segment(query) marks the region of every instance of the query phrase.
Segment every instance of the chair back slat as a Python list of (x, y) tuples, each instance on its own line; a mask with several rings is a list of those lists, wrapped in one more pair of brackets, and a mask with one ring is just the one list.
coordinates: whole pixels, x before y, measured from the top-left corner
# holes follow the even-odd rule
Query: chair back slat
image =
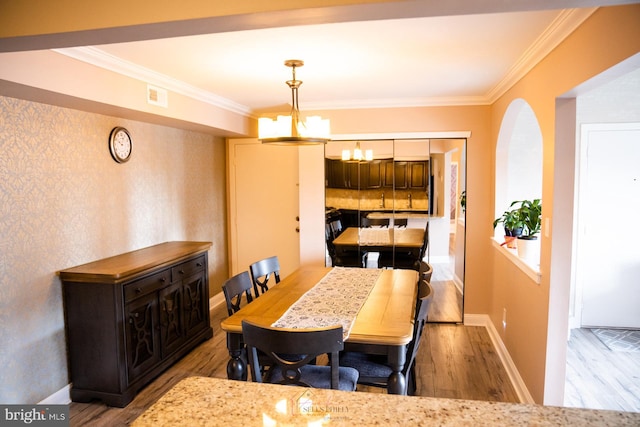
[(433, 272), (433, 267), (428, 263), (424, 261), (420, 261), (419, 276), (420, 280), (424, 280), (428, 283), (432, 282), (431, 281), (432, 276)]
[(244, 295), (247, 303), (253, 302), (251, 292), (253, 285), (248, 272), (245, 271), (230, 278), (223, 284), (222, 288), (229, 316), (240, 310)]
[(405, 370), (413, 365), (421, 340), (425, 323), (427, 322), (430, 303), (433, 295), (433, 288), (427, 281), (420, 279), (418, 287), (418, 297), (416, 303), (414, 322), (414, 328), (412, 340), (407, 347), (407, 356), (405, 366)]
[(256, 299), (258, 297), (269, 289), (269, 281), (272, 274), (276, 284), (280, 282), (280, 264), (277, 256), (273, 256), (268, 258), (258, 261), (250, 265), (250, 270)]
[(279, 366), (283, 378), (281, 384), (291, 385), (310, 386), (303, 378), (301, 368), (311, 363), (318, 356), (324, 354), (330, 354), (330, 363), (331, 369), (326, 372), (331, 374), (330, 384), (333, 389), (339, 389), (339, 352), (344, 349), (342, 326), (312, 329), (291, 329), (266, 327), (244, 320), (242, 323), (243, 339), (248, 349), (251, 374), (255, 382), (262, 382), (257, 355), (257, 350), (261, 351), (274, 362), (274, 366)]

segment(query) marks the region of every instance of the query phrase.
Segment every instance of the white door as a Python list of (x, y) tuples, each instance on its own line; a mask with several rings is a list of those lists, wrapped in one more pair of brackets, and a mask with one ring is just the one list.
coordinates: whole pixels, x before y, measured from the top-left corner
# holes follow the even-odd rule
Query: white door
[(577, 278), (582, 288), (582, 326), (640, 328), (640, 228), (637, 223), (640, 210), (640, 124), (600, 124), (582, 126), (581, 161), (578, 221), (579, 227)]
[(228, 142), (229, 193), (230, 230), (229, 240), (232, 275), (249, 269), (251, 263), (270, 256), (277, 255), (281, 266), (281, 276), (285, 277), (299, 266), (300, 261), (299, 254), (298, 189), (298, 150), (294, 147), (283, 147), (263, 145), (254, 139), (235, 139)]

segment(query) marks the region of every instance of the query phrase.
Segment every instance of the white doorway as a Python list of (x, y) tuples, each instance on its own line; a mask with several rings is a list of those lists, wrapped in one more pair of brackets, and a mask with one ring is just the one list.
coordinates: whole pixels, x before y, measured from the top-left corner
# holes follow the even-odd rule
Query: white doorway
[(604, 124), (584, 124), (581, 131), (577, 221), (578, 226), (577, 245), (576, 294), (577, 298), (576, 315), (582, 327), (640, 328), (640, 289), (637, 285), (637, 279), (640, 275), (640, 254), (638, 243), (640, 239), (640, 229), (629, 220), (640, 212), (640, 123), (608, 123)]

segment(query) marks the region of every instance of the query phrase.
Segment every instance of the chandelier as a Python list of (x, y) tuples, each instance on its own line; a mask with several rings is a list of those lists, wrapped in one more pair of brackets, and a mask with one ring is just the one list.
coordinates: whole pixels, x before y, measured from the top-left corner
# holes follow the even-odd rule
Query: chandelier
[(342, 161), (354, 161), (358, 162), (363, 161), (369, 161), (373, 160), (373, 151), (370, 149), (365, 150), (364, 153), (360, 146), (360, 142), (358, 141), (352, 155), (350, 150), (346, 149), (342, 150)]
[(264, 143), (287, 145), (306, 145), (325, 144), (330, 138), (330, 124), (328, 119), (323, 119), (318, 116), (308, 116), (304, 122), (301, 121), (298, 100), (298, 90), (303, 82), (296, 79), (296, 67), (304, 66), (304, 62), (300, 60), (286, 60), (284, 65), (292, 68), (292, 80), (285, 81), (292, 91), (292, 106), (290, 115), (286, 116), (278, 116), (276, 120), (268, 118), (259, 118), (258, 123), (258, 127), (259, 139)]

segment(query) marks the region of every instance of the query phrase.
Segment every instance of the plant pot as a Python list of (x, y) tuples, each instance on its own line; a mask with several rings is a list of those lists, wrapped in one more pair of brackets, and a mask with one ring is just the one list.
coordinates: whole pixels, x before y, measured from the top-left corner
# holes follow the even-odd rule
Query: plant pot
[(517, 242), (518, 256), (523, 259), (533, 264), (538, 264), (540, 257), (540, 242), (537, 236), (519, 236)]
[(518, 237), (522, 235), (523, 229), (524, 228), (520, 227), (514, 229), (510, 229), (505, 227), (504, 229), (505, 231), (505, 236), (509, 236)]
[(510, 229), (506, 227), (504, 228), (505, 234), (505, 243), (508, 248), (515, 249), (517, 245), (516, 244), (516, 238), (521, 235), (522, 235), (523, 230), (522, 226), (515, 229)]
[(505, 241), (502, 245), (506, 244), (507, 248), (514, 249), (517, 247), (516, 241), (516, 237), (508, 235), (505, 235), (504, 237)]

